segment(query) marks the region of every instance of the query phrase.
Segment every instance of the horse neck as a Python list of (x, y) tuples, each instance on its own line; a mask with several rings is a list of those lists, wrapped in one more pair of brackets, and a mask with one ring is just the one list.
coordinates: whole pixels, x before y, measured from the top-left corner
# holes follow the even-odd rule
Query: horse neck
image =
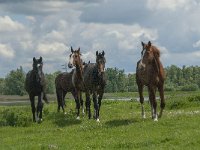
[(83, 75), (83, 65), (82, 67), (81, 63), (77, 63), (76, 66), (76, 74), (78, 78), (82, 79)]

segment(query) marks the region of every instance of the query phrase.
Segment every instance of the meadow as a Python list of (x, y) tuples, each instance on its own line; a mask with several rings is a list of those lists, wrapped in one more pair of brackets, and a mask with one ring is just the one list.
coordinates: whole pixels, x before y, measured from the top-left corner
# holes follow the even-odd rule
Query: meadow
[[(0, 149), (200, 149), (200, 91), (195, 92), (166, 92), (166, 107), (162, 118), (158, 122), (154, 122), (151, 118), (149, 102), (145, 101), (146, 119), (142, 119), (141, 116), (140, 103), (136, 100), (139, 93), (115, 93), (105, 94), (102, 104), (99, 123), (92, 119), (90, 121), (85, 114), (85, 116), (81, 115), (81, 120), (75, 120), (75, 102), (68, 95), (66, 110), (68, 114), (57, 113), (57, 104), (53, 95), (51, 95), (51, 103), (47, 105), (45, 103), (43, 114), (43, 122), (39, 124), (32, 122), (31, 108), (30, 105), (14, 106), (0, 106)], [(9, 96), (1, 96), (1, 101), (8, 99), (10, 100), (21, 97)], [(131, 100), (124, 101), (120, 100), (126, 98)], [(26, 101), (26, 96), (21, 98)]]

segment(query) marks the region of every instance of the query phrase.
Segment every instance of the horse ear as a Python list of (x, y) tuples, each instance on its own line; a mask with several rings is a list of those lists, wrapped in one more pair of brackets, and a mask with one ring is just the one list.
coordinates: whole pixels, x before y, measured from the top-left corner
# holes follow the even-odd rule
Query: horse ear
[(104, 50), (102, 53), (103, 57), (105, 54)]
[(144, 47), (145, 44), (142, 42), (141, 41), (141, 45)]
[(78, 53), (80, 54), (80, 46), (78, 49)]
[(42, 57), (40, 55), (40, 62), (42, 62)]
[(149, 40), (148, 45), (149, 46), (151, 46), (151, 42)]
[(71, 50), (72, 54), (74, 51), (71, 45)]
[(36, 60), (35, 56), (34, 58), (33, 56), (33, 62), (37, 61)]
[(98, 55), (98, 51), (96, 51), (96, 57)]

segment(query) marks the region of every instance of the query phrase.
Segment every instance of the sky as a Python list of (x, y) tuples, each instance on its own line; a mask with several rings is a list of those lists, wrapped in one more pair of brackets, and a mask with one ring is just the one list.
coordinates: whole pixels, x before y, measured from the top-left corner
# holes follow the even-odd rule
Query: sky
[(96, 51), (105, 51), (106, 63), (106, 68), (115, 67), (122, 69), (127, 73), (135, 72), (136, 64), (140, 58), (142, 48), (141, 41), (146, 42), (151, 41), (153, 45), (157, 46), (161, 52), (161, 61), (165, 67), (169, 66), (173, 64), (181, 67), (184, 65), (188, 66), (195, 65), (200, 65), (200, 0), (12, 0), (0, 0), (0, 77), (5, 77), (11, 70), (15, 70), (21, 66), (26, 72), (32, 69), (32, 65), (33, 57), (43, 57), (44, 66), (43, 69), (45, 73), (51, 73), (57, 71), (65, 71), (62, 65), (68, 63), (71, 45), (75, 49), (81, 48), (82, 58), (85, 62), (95, 62), (95, 57)]

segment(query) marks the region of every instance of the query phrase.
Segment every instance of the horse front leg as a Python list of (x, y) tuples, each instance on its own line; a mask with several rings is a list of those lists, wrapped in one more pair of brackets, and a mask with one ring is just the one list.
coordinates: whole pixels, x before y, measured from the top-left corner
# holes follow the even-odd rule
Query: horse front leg
[(152, 115), (152, 119), (154, 119), (154, 121), (158, 121), (157, 112), (157, 108), (156, 95), (155, 97), (156, 92), (156, 88), (153, 86), (148, 86), (149, 96), (149, 100), (150, 100)]
[(58, 103), (57, 112), (60, 112), (61, 102), (61, 96), (59, 95), (61, 95), (59, 90), (57, 89), (56, 89), (57, 103)]
[(34, 96), (29, 96), (31, 104), (32, 112), (33, 122), (36, 122), (36, 115), (35, 110), (36, 112), (35, 104), (35, 100)]
[(95, 109), (94, 113), (94, 117), (99, 123), (99, 115), (98, 117), (99, 106), (97, 102), (97, 92), (95, 91), (93, 93), (93, 97), (94, 109)]
[(88, 113), (88, 118), (91, 119), (91, 111), (90, 107), (91, 103), (90, 99), (90, 95), (89, 91), (86, 91), (86, 113)]
[(99, 92), (98, 101), (99, 108), (98, 111), (98, 117), (100, 113), (101, 102), (103, 97), (104, 91), (104, 89)]
[(140, 83), (138, 83), (138, 88), (140, 100), (141, 106), (141, 114), (143, 119), (147, 118), (146, 117), (144, 107), (144, 103), (143, 90), (144, 85), (143, 85)]
[(160, 106), (161, 109), (158, 117), (160, 118), (162, 115), (163, 111), (165, 107), (165, 103), (164, 94), (164, 86), (163, 88), (164, 84), (162, 83), (163, 84), (159, 85), (158, 89), (160, 96), (161, 101)]
[(80, 100), (82, 111), (83, 116), (85, 113), (84, 108), (84, 104), (82, 96), (82, 92), (80, 92)]
[(76, 104), (77, 114), (77, 118), (75, 119), (79, 120), (80, 118), (80, 90), (76, 90), (76, 99), (75, 97)]
[(39, 122), (43, 121), (42, 120), (42, 115), (43, 105), (42, 101), (43, 93), (41, 93), (38, 97), (37, 111), (37, 117), (39, 117), (38, 123)]

